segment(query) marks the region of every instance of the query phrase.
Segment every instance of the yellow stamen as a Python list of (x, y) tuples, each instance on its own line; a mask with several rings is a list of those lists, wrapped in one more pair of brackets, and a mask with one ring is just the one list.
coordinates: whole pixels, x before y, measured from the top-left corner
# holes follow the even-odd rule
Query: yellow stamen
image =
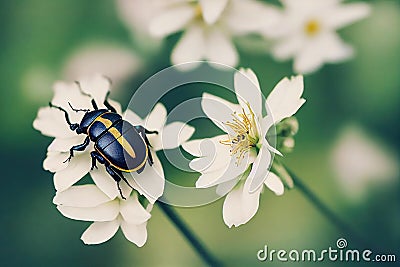
[(304, 29), (307, 35), (312, 36), (316, 35), (320, 30), (320, 23), (316, 20), (310, 20), (305, 24), (305, 28)]
[(237, 160), (236, 164), (239, 165), (240, 161), (244, 158), (245, 154), (253, 147), (255, 147), (258, 141), (258, 133), (254, 114), (250, 107), (249, 102), (247, 104), (250, 114), (246, 114), (245, 110), (242, 108), (243, 113), (237, 114), (236, 112), (232, 114), (233, 120), (223, 123), (234, 131), (235, 135), (233, 136), (229, 135), (229, 139), (220, 141), (221, 144), (230, 146), (231, 148), (230, 152), (232, 156), (235, 155)]

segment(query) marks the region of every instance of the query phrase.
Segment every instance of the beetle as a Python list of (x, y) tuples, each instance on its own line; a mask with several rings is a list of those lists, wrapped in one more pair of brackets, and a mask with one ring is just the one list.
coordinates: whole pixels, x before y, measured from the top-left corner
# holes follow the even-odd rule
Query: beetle
[(71, 109), (76, 112), (86, 112), (79, 123), (71, 123), (67, 111), (61, 107), (49, 103), (50, 107), (56, 108), (64, 113), (65, 119), (68, 124), (70, 129), (78, 134), (85, 134), (87, 135), (83, 143), (71, 147), (69, 151), (69, 156), (64, 162), (70, 161), (74, 155), (74, 151), (84, 151), (91, 142), (94, 142), (94, 150), (90, 153), (92, 161), (91, 171), (97, 167), (96, 162), (105, 165), (106, 171), (115, 181), (120, 194), (123, 199), (127, 199), (123, 195), (119, 184), (122, 179), (129, 187), (133, 188), (122, 174), (124, 173), (137, 172), (139, 175), (144, 169), (147, 161), (151, 167), (154, 163), (150, 149), (151, 146), (146, 134), (158, 134), (158, 131), (150, 131), (139, 125), (134, 126), (127, 121), (122, 119), (122, 116), (118, 114), (115, 108), (111, 106), (108, 100), (109, 91), (105, 98), (104, 103), (105, 109), (99, 109), (94, 99), (90, 100), (94, 110), (84, 109), (76, 109), (68, 102)]

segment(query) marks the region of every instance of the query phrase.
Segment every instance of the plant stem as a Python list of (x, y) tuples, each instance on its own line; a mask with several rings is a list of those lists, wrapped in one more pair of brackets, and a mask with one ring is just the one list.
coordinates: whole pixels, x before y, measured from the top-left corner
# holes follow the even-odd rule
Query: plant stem
[[(298, 176), (296, 176), (290, 169), (286, 168), (287, 172), (289, 173), (293, 180), (295, 187), (300, 190), (317, 209), (330, 221), (339, 229), (343, 232), (344, 235), (349, 237), (358, 244), (370, 249), (375, 248), (369, 244), (360, 236), (356, 232), (352, 227), (342, 220), (325, 204), (305, 185)], [(374, 250), (377, 252), (377, 249)]]
[(181, 233), (185, 236), (187, 240), (192, 246), (201, 258), (207, 265), (212, 266), (223, 266), (219, 262), (207, 249), (193, 232), (175, 211), (172, 207), (165, 203), (157, 201), (158, 205), (164, 213), (172, 222)]

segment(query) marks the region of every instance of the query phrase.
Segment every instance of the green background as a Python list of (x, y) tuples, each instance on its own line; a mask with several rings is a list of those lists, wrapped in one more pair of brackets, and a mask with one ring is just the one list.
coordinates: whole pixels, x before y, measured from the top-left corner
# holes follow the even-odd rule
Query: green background
[[(50, 1), (40, 0), (1, 0), (0, 5), (0, 78), (1, 86), (0, 95), (1, 127), (0, 150), (1, 182), (0, 197), (1, 203), (0, 266), (199, 266), (203, 264), (190, 246), (156, 206), (152, 212), (152, 217), (148, 224), (148, 241), (142, 249), (127, 241), (119, 231), (116, 236), (104, 244), (93, 246), (84, 246), (79, 237), (90, 223), (71, 220), (63, 217), (51, 202), (55, 192), (52, 182), (52, 174), (41, 169), (50, 138), (43, 136), (31, 127), (39, 107), (46, 105), (51, 98), (53, 81), (63, 79), (62, 68), (69, 55), (83, 44), (99, 42), (122, 45), (143, 58), (144, 63), (141, 69), (119, 88), (112, 96), (124, 105), (139, 85), (156, 72), (168, 66), (170, 52), (180, 34), (169, 37), (159, 50), (146, 51), (119, 18), (113, 1), (67, 0)], [(386, 253), (395, 253), (400, 261), (400, 192), (398, 174), (396, 186), (377, 190), (371, 189), (362, 201), (356, 202), (345, 196), (330, 166), (331, 152), (340, 130), (349, 123), (355, 122), (396, 154), (399, 150), (400, 80), (400, 1), (370, 1), (374, 11), (369, 18), (340, 31), (345, 40), (354, 45), (357, 53), (354, 59), (343, 64), (327, 65), (315, 73), (305, 77), (305, 97), (307, 101), (297, 114), (301, 129), (296, 137), (296, 147), (294, 152), (286, 156), (285, 161), (324, 202), (372, 243)], [(259, 212), (248, 224), (234, 229), (227, 228), (222, 219), (222, 200), (199, 208), (177, 208), (178, 212), (217, 257), (229, 266), (281, 266), (276, 262), (258, 263), (255, 253), (266, 245), (275, 249), (323, 249), (334, 245), (337, 239), (346, 236), (316, 210), (300, 191), (294, 189), (279, 197), (266, 190), (261, 197)], [(237, 40), (240, 56), (240, 66), (251, 67), (258, 75), (263, 91), (266, 95), (282, 77), (293, 75), (291, 62), (277, 62), (260, 49), (260, 40), (253, 37), (248, 40)], [(168, 167), (165, 173), (181, 184), (194, 183), (196, 176), (179, 173)], [(205, 123), (196, 135), (217, 131), (211, 123)], [(195, 89), (186, 91), (184, 97), (188, 98), (200, 95)], [(39, 75), (38, 84), (34, 84), (27, 77)], [(342, 266), (346, 263), (326, 262), (327, 266)], [(173, 108), (167, 97), (164, 103), (168, 109)], [(349, 237), (349, 247), (364, 249), (351, 242)]]

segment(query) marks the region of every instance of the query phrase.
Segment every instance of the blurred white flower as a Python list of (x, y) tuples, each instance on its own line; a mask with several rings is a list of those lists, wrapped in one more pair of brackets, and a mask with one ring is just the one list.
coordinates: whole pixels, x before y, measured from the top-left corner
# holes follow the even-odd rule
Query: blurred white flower
[[(303, 79), (301, 75), (290, 79), (284, 78), (277, 84), (266, 100), (263, 99), (258, 80), (255, 74), (249, 69), (242, 69), (235, 73), (234, 80), (235, 91), (239, 104), (234, 104), (218, 97), (205, 93), (202, 99), (202, 108), (205, 114), (226, 134), (203, 140), (194, 140), (183, 144), (183, 148), (194, 156), (199, 157), (190, 162), (190, 168), (201, 173), (195, 187), (203, 188), (217, 185), (217, 193), (222, 196), (228, 193), (224, 202), (223, 211), (224, 222), (229, 226), (238, 226), (247, 222), (254, 216), (258, 209), (260, 193), (265, 185), (276, 194), (280, 195), (284, 193), (284, 186), (280, 178), (275, 173), (268, 171), (272, 160), (272, 152), (280, 154), (276, 149), (270, 146), (266, 138), (268, 130), (283, 119), (294, 115), (305, 101), (301, 96), (303, 92)], [(268, 115), (263, 118), (262, 114), (262, 105), (265, 105)]]
[(349, 125), (342, 130), (333, 148), (331, 162), (332, 167), (345, 194), (354, 200), (360, 200), (364, 198), (370, 189), (379, 187), (380, 188), (394, 185), (399, 175), (400, 169), (398, 157), (384, 146), (372, 138), (361, 128), (355, 125)]
[(61, 192), (57, 192), (53, 200), (54, 204), (56, 204), (58, 209), (64, 216), (75, 220), (94, 221), (81, 236), (82, 241), (86, 244), (97, 244), (105, 242), (112, 238), (120, 227), (125, 237), (130, 241), (140, 247), (144, 245), (147, 239), (147, 232), (146, 225), (151, 216), (150, 213), (153, 204), (149, 204), (146, 209), (142, 205), (139, 201), (137, 193), (134, 192), (124, 200), (118, 197), (111, 199), (105, 194), (95, 185), (87, 184), (89, 185), (81, 185), (73, 186), (66, 190)]
[(160, 1), (152, 1), (157, 12), (149, 23), (149, 31), (155, 37), (162, 38), (179, 31), (184, 31), (183, 35), (174, 48), (171, 55), (171, 60), (173, 64), (197, 61), (202, 60), (207, 60), (232, 66), (236, 66), (239, 61), (238, 54), (232, 41), (232, 37), (261, 31), (264, 28), (268, 28), (274, 23), (277, 11), (273, 8), (262, 3), (252, 0), (201, 0), (197, 1), (185, 0), (164, 0)]
[(88, 77), (96, 73), (101, 73), (113, 80), (114, 88), (118, 88), (117, 84), (122, 83), (137, 73), (142, 63), (138, 56), (132, 50), (121, 46), (109, 44), (94, 43), (86, 45), (77, 49), (69, 56), (64, 64), (64, 68), (63, 71), (65, 79), (69, 80), (73, 80), (75, 79), (80, 80), (81, 78)]
[(344, 43), (336, 31), (369, 15), (370, 11), (370, 6), (365, 3), (356, 3), (342, 4), (340, 0), (281, 0), (284, 7), (279, 21), (274, 28), (270, 28), (265, 31), (266, 36), (276, 39), (276, 43), (272, 50), (273, 56), (280, 60), (294, 59), (294, 68), (295, 72), (304, 74), (313, 72), (320, 68), (324, 63), (335, 63), (343, 61), (349, 58), (353, 55), (353, 51), (352, 47)]

